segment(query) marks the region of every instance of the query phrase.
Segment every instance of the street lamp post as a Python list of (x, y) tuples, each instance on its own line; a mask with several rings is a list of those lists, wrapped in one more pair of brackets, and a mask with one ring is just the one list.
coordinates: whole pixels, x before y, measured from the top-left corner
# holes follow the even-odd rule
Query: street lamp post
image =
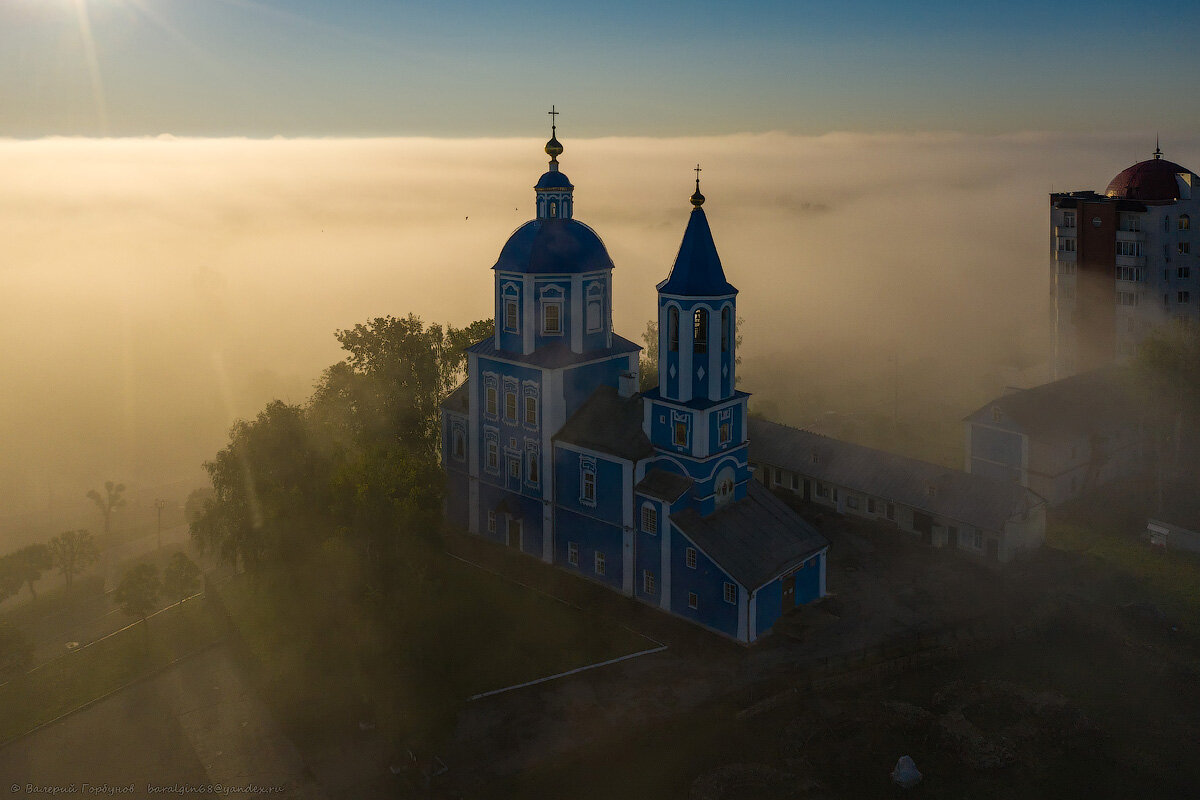
[(156, 499), (155, 504), (157, 512), (157, 547), (161, 552), (161, 514), (166, 505), (166, 501), (162, 499)]

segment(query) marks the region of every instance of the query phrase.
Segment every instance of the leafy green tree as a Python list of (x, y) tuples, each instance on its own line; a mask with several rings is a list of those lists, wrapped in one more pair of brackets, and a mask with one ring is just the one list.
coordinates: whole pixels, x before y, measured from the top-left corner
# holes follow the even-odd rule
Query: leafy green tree
[(45, 544), (33, 544), (22, 548), (4, 557), (0, 570), (5, 576), (0, 582), (11, 586), (14, 581), (17, 587), (27, 584), (33, 601), (38, 598), (33, 584), (40, 579), (44, 573), (53, 567), (53, 561), (50, 550)]
[(139, 618), (145, 623), (148, 616), (155, 608), (161, 589), (157, 568), (150, 563), (140, 563), (129, 569), (124, 575), (114, 593), (114, 600), (128, 616)]
[(17, 628), (9, 623), (0, 620), (0, 681), (7, 681), (23, 673), (27, 670), (32, 657), (33, 647), (27, 636)]
[(199, 587), (201, 570), (184, 552), (175, 552), (163, 574), (163, 591), (167, 598), (178, 601), (190, 596), (196, 592)]
[(214, 497), (213, 490), (209, 486), (196, 489), (189, 493), (184, 506), (184, 513), (186, 521), (190, 524), (194, 522), (201, 517), (204, 512), (206, 502)]
[(84, 529), (67, 531), (52, 539), (48, 545), (54, 565), (64, 577), (68, 594), (71, 589), (74, 576), (78, 575), (99, 560), (99, 551), (90, 532)]
[(114, 510), (124, 506), (126, 502), (122, 495), (126, 488), (124, 484), (116, 484), (112, 481), (106, 481), (104, 485), (105, 492), (103, 496), (95, 489), (88, 491), (87, 497), (93, 501), (102, 513), (104, 528), (105, 537), (111, 532), (111, 521)]

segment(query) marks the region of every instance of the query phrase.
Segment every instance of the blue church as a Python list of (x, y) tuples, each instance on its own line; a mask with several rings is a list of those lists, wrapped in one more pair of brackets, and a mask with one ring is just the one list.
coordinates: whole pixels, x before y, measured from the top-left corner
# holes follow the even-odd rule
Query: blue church
[(787, 609), (825, 596), (827, 540), (753, 478), (748, 460), (747, 393), (736, 390), (736, 288), (727, 281), (705, 214), (697, 176), (691, 213), (670, 275), (658, 285), (659, 387), (638, 393), (639, 346), (612, 332), (612, 260), (596, 231), (574, 218), (573, 185), (558, 167), (563, 148), (551, 129), (549, 168), (534, 186), (536, 217), (511, 234), (494, 265), (495, 334), (468, 348), (468, 379), (442, 403), (443, 460), (447, 476), (446, 515), (451, 524), (570, 571), (747, 644), (766, 633)]

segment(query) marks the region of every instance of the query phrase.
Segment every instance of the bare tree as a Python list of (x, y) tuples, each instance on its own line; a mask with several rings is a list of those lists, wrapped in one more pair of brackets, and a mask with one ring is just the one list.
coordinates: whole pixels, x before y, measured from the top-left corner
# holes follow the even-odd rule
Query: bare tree
[(82, 529), (64, 532), (50, 541), (49, 547), (53, 562), (65, 579), (67, 593), (71, 590), (73, 577), (85, 570), (99, 559), (99, 551), (90, 532)]

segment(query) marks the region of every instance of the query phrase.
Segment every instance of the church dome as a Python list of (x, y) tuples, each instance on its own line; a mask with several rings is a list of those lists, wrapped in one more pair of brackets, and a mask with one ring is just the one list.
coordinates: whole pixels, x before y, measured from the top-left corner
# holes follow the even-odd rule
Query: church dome
[(1110, 181), (1105, 193), (1109, 197), (1135, 200), (1150, 204), (1164, 204), (1178, 201), (1180, 194), (1176, 173), (1190, 173), (1191, 171), (1175, 163), (1156, 156), (1155, 158), (1139, 162), (1124, 170)]
[(538, 190), (564, 190), (573, 189), (573, 186), (565, 174), (556, 170), (552, 170), (544, 173), (536, 184), (534, 188)]
[(600, 237), (588, 226), (573, 219), (536, 219), (524, 224), (513, 233), (505, 244), (493, 269), (504, 271), (541, 274), (579, 273), (612, 269), (613, 263)]

